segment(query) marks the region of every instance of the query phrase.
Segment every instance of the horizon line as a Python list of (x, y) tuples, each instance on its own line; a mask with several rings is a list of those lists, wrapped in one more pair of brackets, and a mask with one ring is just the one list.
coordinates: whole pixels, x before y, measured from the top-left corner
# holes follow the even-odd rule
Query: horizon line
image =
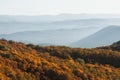
[(120, 13), (59, 13), (57, 14), (0, 14), (0, 16), (53, 16), (66, 15), (120, 15)]

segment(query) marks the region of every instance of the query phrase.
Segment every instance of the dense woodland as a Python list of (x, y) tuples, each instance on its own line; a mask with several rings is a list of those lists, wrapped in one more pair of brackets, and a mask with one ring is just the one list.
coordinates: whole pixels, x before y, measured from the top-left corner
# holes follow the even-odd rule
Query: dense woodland
[(95, 48), (91, 49), (76, 48), (72, 48), (64, 46), (52, 46), (42, 47), (38, 45), (28, 44), (27, 45), (23, 43), (19, 42), (11, 41), (9, 41), (2, 39), (0, 41), (0, 80), (119, 80), (120, 78), (120, 42), (117, 42), (112, 45), (108, 46)]

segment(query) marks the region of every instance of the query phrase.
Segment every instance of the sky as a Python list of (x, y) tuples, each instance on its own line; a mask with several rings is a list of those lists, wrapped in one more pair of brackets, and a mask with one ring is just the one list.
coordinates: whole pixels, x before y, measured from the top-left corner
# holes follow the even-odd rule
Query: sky
[(99, 13), (103, 13), (108, 14), (108, 13), (113, 14), (120, 14), (120, 0), (0, 0), (0, 15), (50, 15), (63, 14), (68, 13), (72, 14), (89, 13), (95, 14)]

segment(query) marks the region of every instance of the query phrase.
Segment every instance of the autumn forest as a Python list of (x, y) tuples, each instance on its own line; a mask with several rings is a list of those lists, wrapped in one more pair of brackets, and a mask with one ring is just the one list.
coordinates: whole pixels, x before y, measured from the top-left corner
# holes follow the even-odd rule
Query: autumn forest
[(119, 80), (120, 78), (120, 51), (120, 42), (113, 43), (112, 45), (108, 46), (94, 48), (90, 49), (82, 48), (72, 48), (64, 46), (52, 46), (42, 47), (38, 45), (29, 44), (25, 44), (20, 42), (10, 41), (4, 40), (6, 39), (1, 39), (0, 42), (0, 80)]

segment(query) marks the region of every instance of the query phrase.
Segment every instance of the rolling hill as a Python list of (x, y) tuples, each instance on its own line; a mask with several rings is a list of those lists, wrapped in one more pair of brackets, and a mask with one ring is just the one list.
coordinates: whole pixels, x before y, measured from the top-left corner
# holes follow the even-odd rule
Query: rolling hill
[(110, 26), (108, 27), (107, 27), (95, 33), (94, 34), (87, 37), (83, 39), (71, 44), (71, 46), (78, 47), (93, 48), (94, 47), (103, 46), (107, 45), (112, 44), (112, 43), (117, 41), (120, 40), (120, 35), (119, 37), (120, 31), (120, 26)]
[[(63, 14), (59, 15), (53, 16), (52, 15), (36, 16), (16, 16), (4, 15), (0, 15), (0, 34), (12, 33), (24, 31), (28, 31), (45, 30), (49, 30), (53, 29), (51, 30), (62, 29), (78, 29), (88, 27), (92, 27), (103, 28), (109, 25), (118, 25), (116, 24), (120, 25), (120, 19), (119, 15), (107, 15), (103, 14), (99, 15), (98, 13), (98, 15), (92, 14)], [(7, 33), (6, 31), (7, 29)]]
[(0, 41), (0, 80), (119, 80), (120, 78), (120, 52), (118, 51), (107, 50), (101, 49), (89, 49), (75, 48), (71, 48), (63, 46), (52, 46), (42, 47), (37, 45), (29, 44), (26, 45), (26, 44), (20, 42), (10, 41), (12, 40), (9, 41), (2, 39)]
[[(51, 44), (52, 45), (67, 45), (71, 43), (72, 42), (74, 42), (87, 36), (95, 32), (96, 32), (97, 29), (93, 27), (94, 28), (89, 28), (73, 29), (63, 29), (53, 30), (49, 30), (33, 31), (28, 31), (18, 32), (10, 34), (6, 34), (0, 35), (0, 38), (4, 38), (10, 40), (21, 41), (27, 43), (41, 44), (44, 45), (44, 44), (47, 45)], [(79, 36), (79, 37), (77, 36), (78, 34)], [(85, 32), (87, 31), (88, 33)]]

